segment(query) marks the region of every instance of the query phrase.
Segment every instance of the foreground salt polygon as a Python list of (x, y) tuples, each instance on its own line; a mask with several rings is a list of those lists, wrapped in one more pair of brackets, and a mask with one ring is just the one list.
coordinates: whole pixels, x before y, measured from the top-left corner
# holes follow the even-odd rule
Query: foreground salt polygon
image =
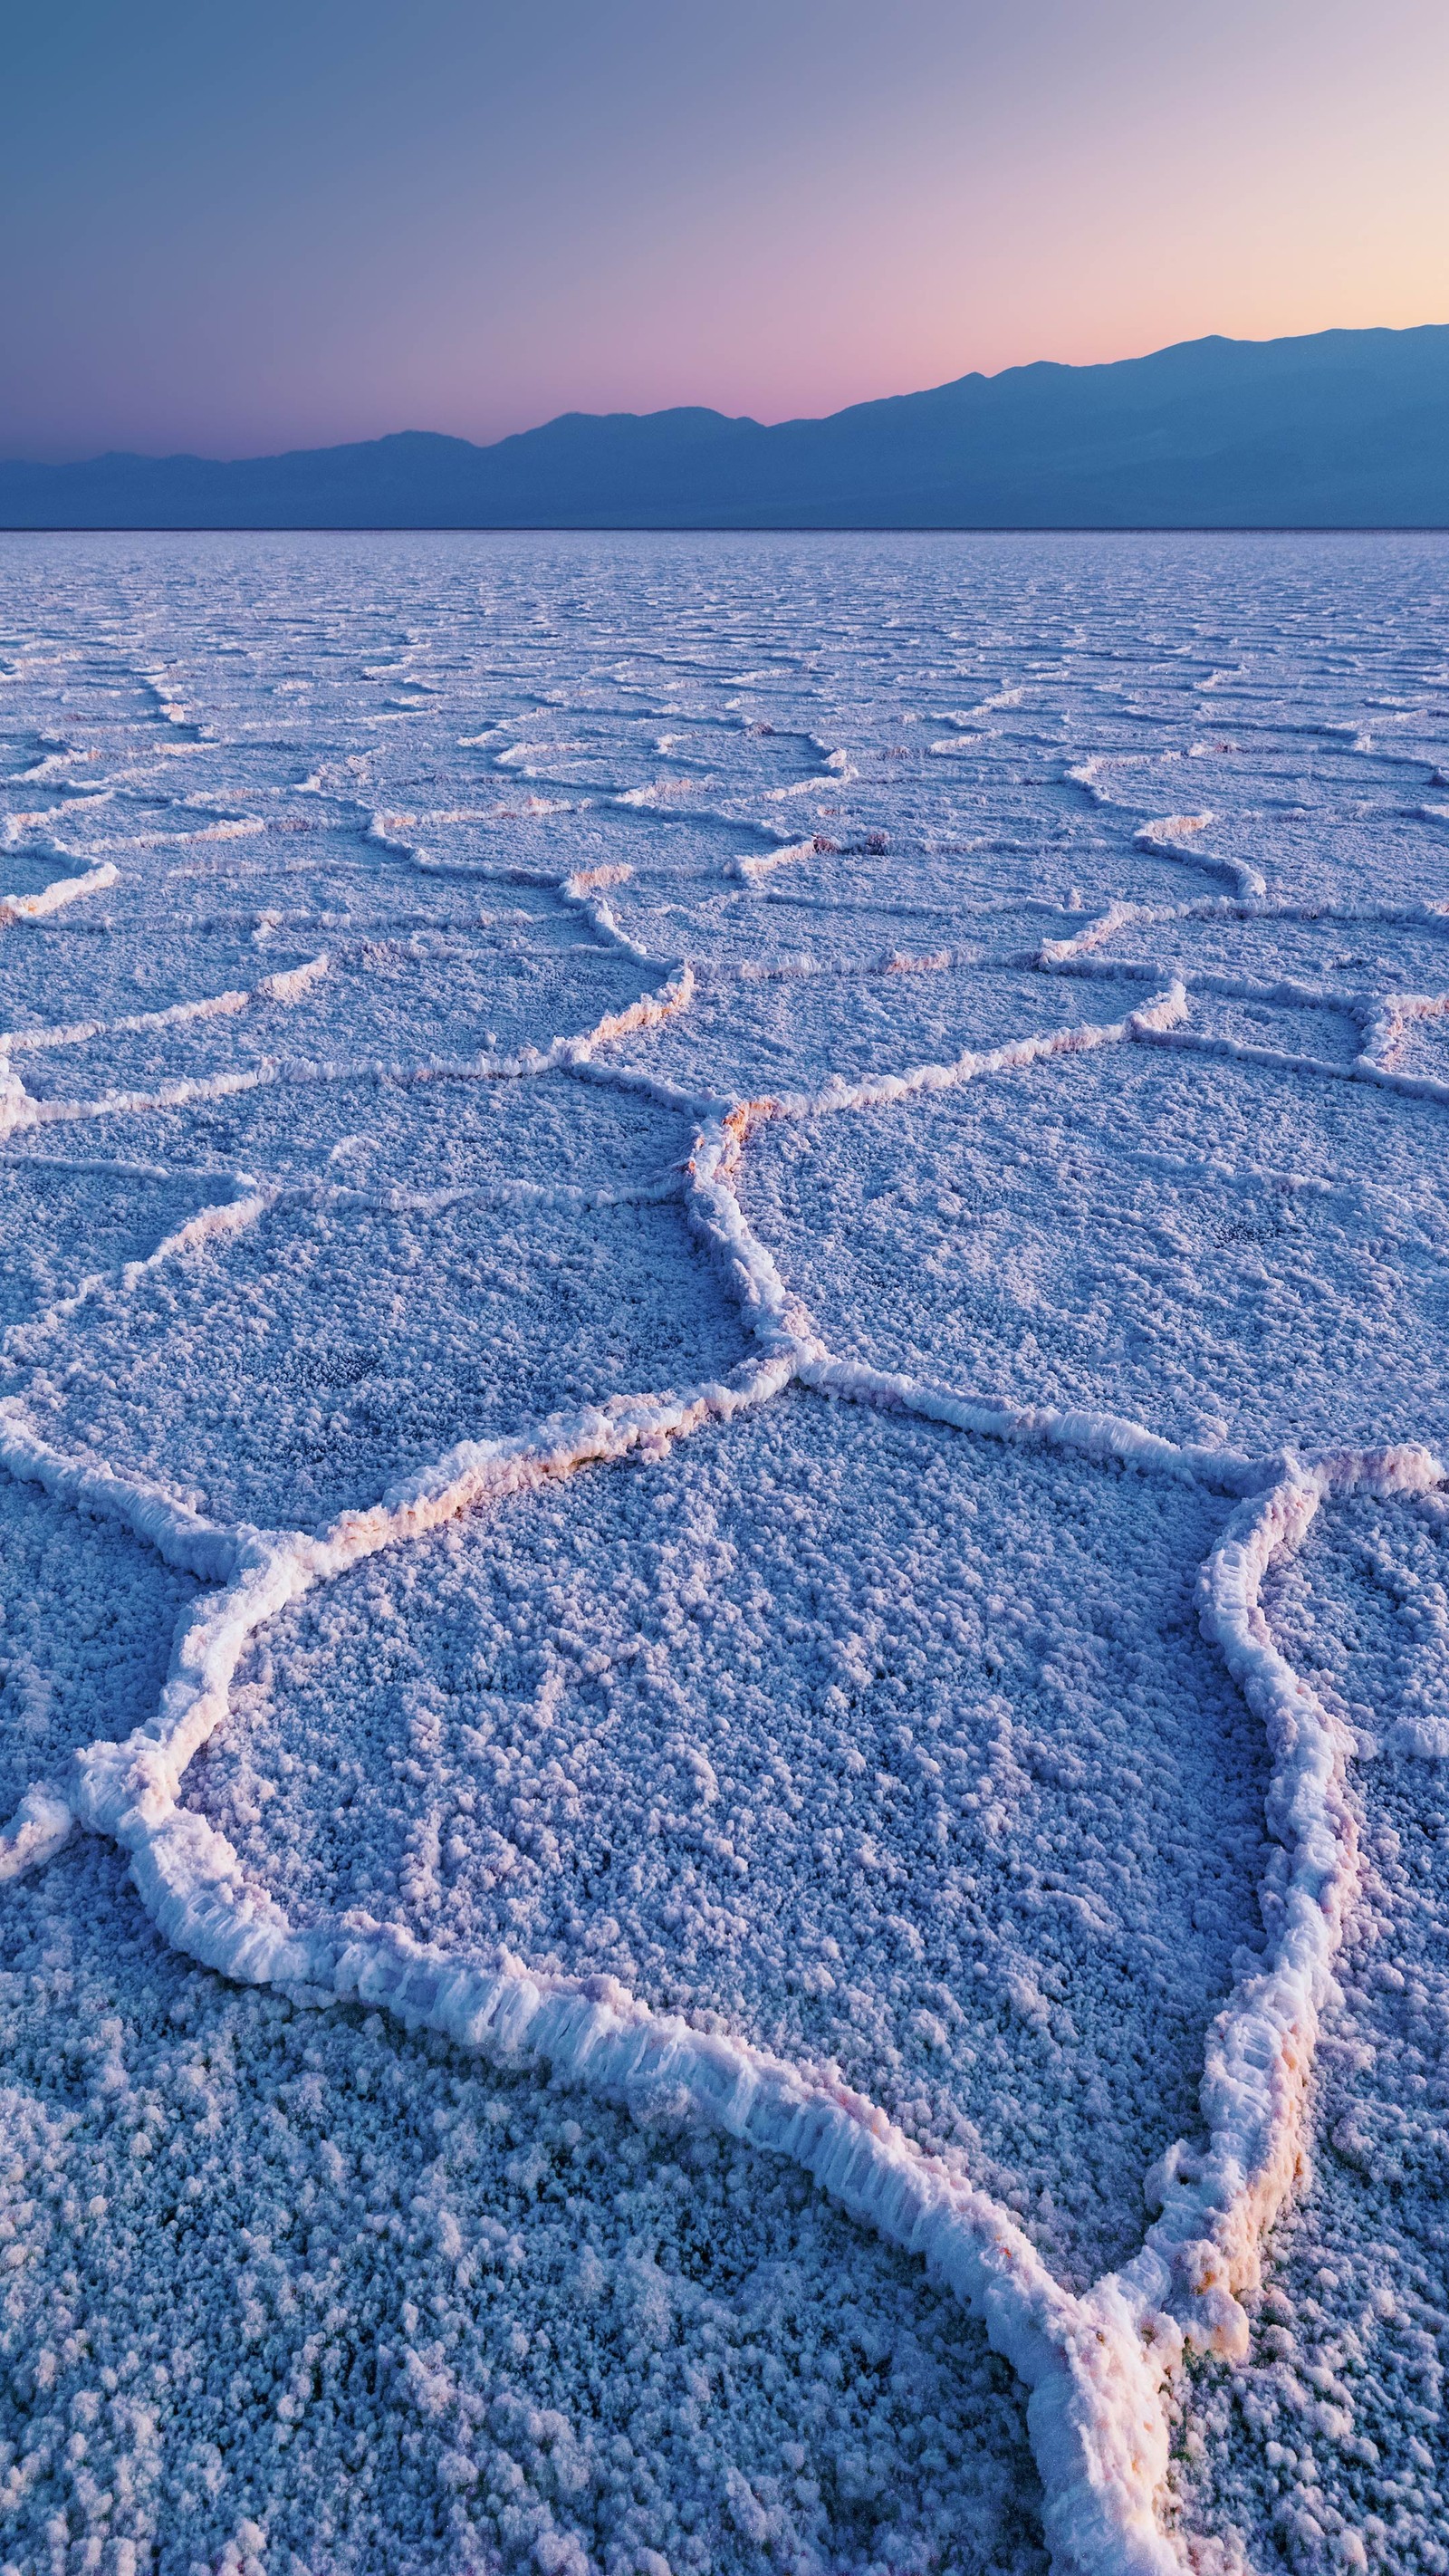
[[(556, 2422), (511, 2478), (483, 2458), (483, 2408), (403, 2299), (408, 2386), (434, 2372), (427, 2489), (360, 2432), (358, 2523), (329, 2549), (557, 2564), (1031, 2565), (1031, 2521), (1062, 2568), (1176, 2566), (1183, 2528), (1418, 2565), (1435, 2509), (1336, 2393), (1317, 2404), (1335, 2466), (1277, 2440), (1245, 2481), (1208, 2373), (1203, 2449), (1178, 2357), (1246, 2353), (1266, 2243), (1307, 2152), (1315, 2035), (1359, 1882), (1349, 1719), (1272, 1641), (1262, 1588), (1342, 1510), (1419, 1516), (1398, 1594), (1419, 1658), (1379, 1730), (1393, 1760), (1443, 1749), (1441, 1078), (1424, 1068), (1449, 967), (1441, 834), (1413, 795), (1441, 757), (1442, 550), (1401, 549), (1385, 642), (1385, 551), (1363, 550), (1363, 633), (1349, 679), (1286, 659), (1285, 625), (1338, 579), (1321, 549), (1158, 548), (978, 544), (700, 547), (324, 547), (326, 611), (305, 543), (270, 550), (268, 576), (296, 601), (281, 644), (226, 602), (244, 557), (215, 551), (211, 609), (177, 609), (174, 551), (123, 546), (85, 644), (56, 644), (43, 549), (12, 563), (18, 756), (11, 777), (5, 1169), (37, 1232), (12, 1280), (4, 1459), (106, 1561), (121, 1544), (186, 1592), (170, 1681), (100, 1742), (25, 1649), (5, 1687), (43, 1753), (7, 1840), (29, 1906), (65, 1924), (82, 1823), (116, 1839), (167, 1942), (296, 2004), (374, 2003), (475, 2059), (534, 2060), (643, 2121), (780, 2155), (970, 2304), (1027, 2387), (1042, 2497), (970, 2465), (1005, 2395), (984, 2359), (964, 2363), (954, 2514), (906, 2463), (830, 2481), (819, 2436), (787, 2477), (648, 2441), (653, 2503), (629, 2520), (583, 2420), (608, 2414), (558, 2360)], [(331, 2420), (311, 2361), (247, 2383), (279, 2465), (131, 2468), (111, 2433), (106, 2486), (63, 2443), (45, 2380), (17, 2387), (18, 2527), (80, 2552), (108, 2544), (307, 2563), (288, 2453)], [(262, 2350), (302, 2331), (279, 2220), (262, 2230), (280, 2299)], [(524, 2355), (486, 2345), (498, 2439)], [(13, 2267), (63, 2265), (73, 2199)], [(128, 1193), (157, 1206), (145, 1248), (115, 1241)], [(149, 2297), (143, 2253), (109, 2299), (111, 2327)], [(104, 2396), (67, 2383), (70, 2421), (94, 2428)], [(861, 600), (895, 603), (888, 659)], [(551, 596), (568, 624), (523, 633)], [(809, 1889), (781, 1942), (784, 1886)], [(1366, 716), (1391, 691), (1391, 747)]]

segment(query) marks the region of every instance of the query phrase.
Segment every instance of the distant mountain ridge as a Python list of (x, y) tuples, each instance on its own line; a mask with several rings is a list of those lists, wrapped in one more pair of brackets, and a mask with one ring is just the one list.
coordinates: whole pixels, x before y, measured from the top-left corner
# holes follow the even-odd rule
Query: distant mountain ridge
[(0, 528), (979, 527), (1449, 526), (1449, 324), (1406, 330), (1331, 331), (1258, 343), (1212, 336), (1115, 363), (1081, 367), (1042, 362), (771, 427), (695, 407), (645, 414), (567, 415), (484, 448), (438, 433), (406, 432), (364, 443), (237, 461), (113, 454), (75, 465), (0, 463)]

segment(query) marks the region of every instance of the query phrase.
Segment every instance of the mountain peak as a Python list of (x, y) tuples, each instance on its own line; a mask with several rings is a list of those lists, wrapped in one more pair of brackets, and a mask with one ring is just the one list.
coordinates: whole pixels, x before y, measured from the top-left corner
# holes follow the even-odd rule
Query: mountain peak
[(1045, 360), (770, 427), (698, 405), (642, 414), (571, 412), (485, 447), (443, 432), (408, 429), (369, 441), (228, 462), (189, 456), (150, 458), (114, 452), (78, 465), (0, 464), (0, 524), (13, 529), (75, 527), (1080, 527), (1449, 525), (1449, 324), (1336, 331), (1256, 342), (1209, 335), (1136, 358), (1080, 367)]

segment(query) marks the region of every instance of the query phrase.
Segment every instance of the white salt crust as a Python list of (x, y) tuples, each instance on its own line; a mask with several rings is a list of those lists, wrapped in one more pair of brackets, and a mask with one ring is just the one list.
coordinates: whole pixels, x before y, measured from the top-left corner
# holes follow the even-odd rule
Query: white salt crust
[[(975, 2312), (1025, 2385), (1052, 2564), (1088, 2576), (1141, 2576), (1186, 2564), (1162, 2513), (1169, 2464), (1169, 2384), (1186, 2351), (1242, 2359), (1265, 2239), (1300, 2171), (1313, 2047), (1356, 1874), (1355, 1835), (1342, 1784), (1351, 1738), (1273, 1643), (1259, 1600), (1268, 1569), (1295, 1553), (1322, 1503), (1355, 1495), (1414, 1498), (1442, 1510), (1445, 1466), (1422, 1445), (1250, 1458), (1210, 1444), (1178, 1444), (1109, 1411), (1000, 1404), (832, 1354), (742, 1210), (733, 1181), (762, 1123), (868, 1112), (1091, 1049), (1145, 1046), (1266, 1065), (1314, 1080), (1367, 1082), (1438, 1105), (1449, 1084), (1393, 1069), (1402, 1029), (1449, 1006), (1449, 996), (1364, 992), (1351, 1000), (1364, 1042), (1349, 1064), (1207, 1034), (1189, 1024), (1192, 990), (1300, 1007), (1345, 1003), (1342, 989), (1138, 968), (1158, 989), (1118, 1021), (1058, 1029), (894, 1073), (745, 1098), (703, 1098), (606, 1052), (689, 1011), (696, 981), (684, 961), (588, 1030), (510, 1053), (392, 1068), (268, 1059), (256, 1069), (67, 1101), (30, 1097), (11, 1057), (107, 1036), (94, 1021), (19, 1032), (0, 1044), (0, 1132), (189, 1108), (272, 1083), (524, 1081), (547, 1074), (630, 1093), (691, 1118), (696, 1132), (679, 1185), (686, 1219), (739, 1309), (753, 1352), (728, 1372), (672, 1394), (621, 1394), (497, 1440), (467, 1441), (319, 1530), (225, 1526), (155, 1484), (50, 1446), (13, 1396), (0, 1407), (0, 1464), (83, 1514), (125, 1528), (208, 1589), (182, 1617), (157, 1713), (123, 1741), (86, 1746), (63, 1775), (32, 1783), (0, 1837), (0, 1877), (39, 1867), (79, 1828), (119, 1844), (147, 1914), (175, 1949), (240, 1983), (275, 1986), (299, 2005), (363, 2002), (499, 2066), (539, 2065), (602, 2100), (681, 2116), (797, 2165), (851, 2216), (912, 2255)], [(920, 2151), (862, 2095), (815, 2081), (763, 2051), (650, 2010), (609, 1977), (550, 1977), (509, 1959), (474, 1960), (348, 1920), (295, 1929), (214, 1828), (180, 1801), (186, 1767), (224, 1718), (241, 1655), (279, 1609), (363, 1559), (507, 1494), (669, 1444), (770, 1401), (792, 1384), (828, 1399), (912, 1412), (976, 1438), (1058, 1448), (1196, 1485), (1234, 1504), (1200, 1577), (1200, 1625), (1264, 1727), (1271, 1763), (1267, 1950), (1246, 1967), (1212, 2025), (1201, 2093), (1205, 2138), (1171, 2145), (1147, 2179), (1157, 2215), (1137, 2255), (1079, 2296), (1062, 2287), (1008, 2209)], [(1179, 919), (1329, 918), (1328, 907), (1270, 904), (1259, 868), (1206, 847), (1207, 812), (1142, 824), (1134, 844), (1146, 856), (1229, 876), (1233, 897), (1168, 908), (1116, 902), (1071, 938), (1043, 940), (1029, 961), (1039, 973), (1097, 973), (1119, 931)], [(527, 876), (652, 978), (660, 969), (604, 896), (631, 872), (608, 864)], [(113, 1021), (111, 1033), (305, 999), (327, 970), (321, 956), (248, 989)], [(253, 1186), (186, 1219), (121, 1285), (255, 1220), (272, 1195)], [(365, 809), (365, 836), (421, 876), (449, 871), (408, 814)], [(0, 905), (11, 928), (117, 881), (110, 863)], [(799, 841), (725, 863), (751, 901), (779, 867), (820, 847)], [(1334, 909), (1335, 921), (1449, 929), (1449, 906)], [(1067, 777), (1105, 804), (1127, 755), (1072, 763)], [(164, 672), (147, 678), (160, 723), (203, 740)], [(616, 803), (670, 802), (648, 785), (619, 792)], [(820, 774), (846, 776), (844, 754), (830, 753)]]
[[(173, 1945), (222, 1974), (308, 2000), (359, 1999), (506, 2065), (534, 2061), (612, 2101), (682, 2098), (695, 2118), (799, 2164), (849, 2213), (913, 2254), (985, 2319), (992, 2339), (1033, 2391), (1028, 2418), (1044, 2489), (1047, 2542), (1065, 2567), (1151, 2569), (1178, 2563), (1154, 2516), (1169, 2457), (1160, 2381), (1188, 2342), (1231, 2355), (1247, 2349), (1240, 2292), (1257, 2284), (1260, 2242), (1293, 2182), (1313, 2036), (1354, 1867), (1340, 1794), (1341, 1733), (1273, 1648), (1256, 1602), (1272, 1557), (1295, 1547), (1326, 1493), (1426, 1493), (1443, 1479), (1438, 1461), (1421, 1449), (1298, 1464), (1239, 1510), (1203, 1572), (1203, 1626), (1264, 1723), (1275, 1760), (1269, 1820), (1288, 1861), (1278, 1944), (1225, 2008), (1213, 2032), (1204, 2089), (1209, 2149), (1170, 2148), (1152, 2181), (1163, 2208), (1136, 2260), (1079, 2300), (1060, 2288), (1007, 2210), (933, 2165), (860, 2096), (826, 2094), (765, 2054), (650, 2012), (608, 1978), (557, 1981), (431, 1951), (396, 1931), (292, 1930), (276, 1903), (245, 1881), (229, 1843), (178, 1801), (185, 1766), (227, 1713), (227, 1690), (245, 1645), (282, 1605), (361, 1559), (500, 1494), (671, 1439), (767, 1399), (796, 1379), (828, 1396), (900, 1407), (990, 1438), (1042, 1441), (1250, 1496), (1274, 1471), (1220, 1452), (1183, 1449), (1112, 1415), (1005, 1409), (829, 1358), (745, 1222), (728, 1178), (754, 1115), (812, 1115), (944, 1087), (1068, 1048), (1145, 1039), (1182, 1007), (1176, 992), (1145, 1014), (866, 1085), (829, 1087), (812, 1100), (746, 1105), (711, 1122), (696, 1141), (686, 1205), (739, 1300), (762, 1356), (677, 1399), (626, 1398), (505, 1443), (462, 1443), (432, 1469), (312, 1538), (219, 1530), (151, 1488), (58, 1458), (10, 1412), (0, 1433), (0, 1456), (11, 1472), (142, 1535), (171, 1563), (226, 1587), (183, 1624), (158, 1719), (120, 1745), (89, 1747), (68, 1783), (36, 1783), (0, 1839), (0, 1868), (9, 1877), (52, 1856), (77, 1823), (121, 1842), (146, 1909)], [(246, 1223), (248, 1202), (219, 1214)]]

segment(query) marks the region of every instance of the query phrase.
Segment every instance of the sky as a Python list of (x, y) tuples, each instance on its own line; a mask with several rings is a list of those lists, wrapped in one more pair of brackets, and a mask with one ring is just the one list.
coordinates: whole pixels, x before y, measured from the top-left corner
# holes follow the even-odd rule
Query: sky
[(241, 456), (425, 427), (487, 441), (568, 410), (645, 410), (692, 402), (775, 421), (1045, 357), (1093, 363), (1215, 331), (1243, 337), (1449, 320), (1449, 8), (1432, 0), (817, 0), (167, 0), (35, 0), (11, 13), (0, 68), (6, 149), (0, 159), (0, 455), (63, 459), (115, 447)]

